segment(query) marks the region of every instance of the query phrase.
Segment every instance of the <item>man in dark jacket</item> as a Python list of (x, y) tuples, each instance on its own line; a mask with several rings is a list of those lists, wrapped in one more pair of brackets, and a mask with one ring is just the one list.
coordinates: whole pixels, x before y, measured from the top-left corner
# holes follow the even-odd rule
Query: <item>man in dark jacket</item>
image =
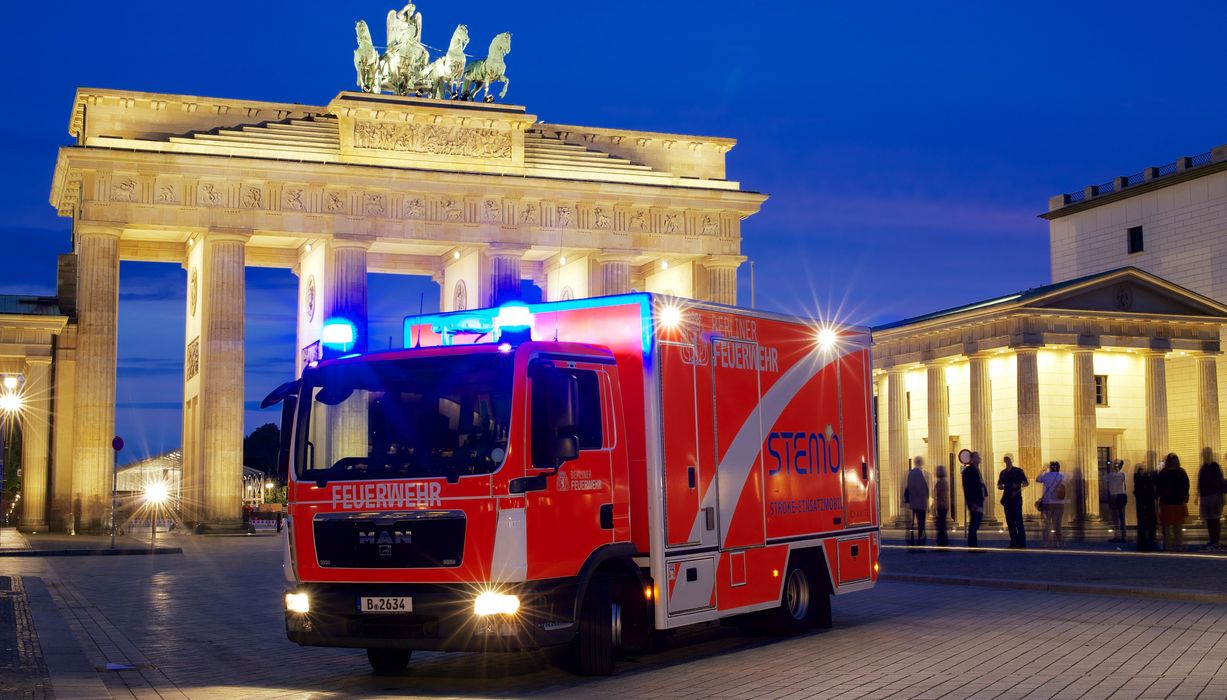
[(1134, 497), (1137, 520), (1137, 551), (1154, 551), (1156, 547), (1157, 516), (1156, 505), (1157, 494), (1156, 487), (1157, 478), (1154, 469), (1148, 465), (1142, 465), (1135, 469), (1133, 480)]
[(979, 467), (981, 458), (978, 452), (972, 452), (968, 463), (961, 472), (962, 489), (967, 507), (970, 514), (967, 535), (967, 547), (978, 547), (977, 533), (983, 518), (984, 503), (987, 496), (987, 491)]
[(1013, 464), (1012, 458), (1008, 455), (1003, 458), (1005, 467), (999, 476), (997, 487), (1002, 491), (1001, 501), (1004, 511), (1010, 538), (1010, 548), (1026, 548), (1026, 537), (1022, 512), (1022, 491), (1029, 483), (1024, 471)]

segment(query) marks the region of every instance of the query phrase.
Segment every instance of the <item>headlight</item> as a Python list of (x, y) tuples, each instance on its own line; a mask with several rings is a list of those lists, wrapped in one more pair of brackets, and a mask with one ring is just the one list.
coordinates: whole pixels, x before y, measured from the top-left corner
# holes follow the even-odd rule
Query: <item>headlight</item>
[(499, 614), (512, 615), (518, 611), (520, 604), (518, 596), (498, 593), (491, 591), (486, 591), (477, 596), (474, 603), (474, 613), (479, 616), (486, 616)]
[(287, 593), (285, 596), (285, 606), (287, 610), (291, 612), (304, 614), (310, 612), (309, 596), (305, 593)]

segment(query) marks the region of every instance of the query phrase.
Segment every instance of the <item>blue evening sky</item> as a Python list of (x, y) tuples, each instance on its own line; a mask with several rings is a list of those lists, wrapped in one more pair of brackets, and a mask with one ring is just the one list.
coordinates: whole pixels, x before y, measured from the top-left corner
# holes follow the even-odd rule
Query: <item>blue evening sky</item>
[[(483, 56), (494, 33), (513, 32), (508, 100), (552, 122), (737, 137), (739, 144), (728, 156), (728, 176), (772, 197), (743, 227), (744, 253), (757, 263), (757, 302), (763, 307), (803, 313), (833, 313), (860, 324), (893, 320), (1049, 282), (1047, 227), (1039, 218), (1048, 197), (1227, 143), (1227, 57), (1214, 33), (1227, 24), (1227, 3), (925, 2), (508, 2), (421, 0), (426, 43), (444, 47), (457, 22), (469, 24), (472, 56)], [(86, 86), (323, 105), (353, 83), (354, 21), (366, 19), (380, 44), (389, 0), (353, 2), (211, 3), (169, 2), (14, 3), (7, 8), (0, 51), (9, 76), (0, 126), (6, 166), (0, 170), (0, 293), (55, 293), (55, 255), (69, 250), (69, 225), (47, 203), (57, 148), (70, 142), (66, 129), (75, 88)], [(130, 458), (179, 446), (185, 273), (175, 264), (123, 263), (121, 281), (117, 430), (129, 440)], [(293, 371), (295, 278), (289, 271), (249, 268), (247, 275), (247, 428), (277, 419), (254, 404)], [(438, 289), (427, 280), (373, 274), (370, 286), (372, 347), (381, 347), (424, 292), (428, 311), (437, 305)], [(749, 303), (749, 267), (742, 267), (741, 299)]]

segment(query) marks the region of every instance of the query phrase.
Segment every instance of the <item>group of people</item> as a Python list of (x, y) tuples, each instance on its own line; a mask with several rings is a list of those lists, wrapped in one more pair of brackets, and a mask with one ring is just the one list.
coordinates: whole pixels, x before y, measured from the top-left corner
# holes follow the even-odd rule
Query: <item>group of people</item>
[[(1157, 539), (1159, 524), (1163, 527), (1163, 551), (1183, 551), (1183, 528), (1188, 515), (1190, 481), (1177, 456), (1173, 453), (1166, 456), (1162, 470), (1140, 468), (1134, 473), (1133, 488), (1137, 519), (1137, 546), (1139, 551), (1159, 550)], [(926, 544), (926, 522), (930, 505), (934, 508), (937, 546), (948, 546), (947, 524), (950, 506), (950, 486), (944, 465), (936, 465), (931, 501), (928, 479), (923, 470), (923, 458), (916, 457), (907, 475), (903, 501), (912, 512), (912, 526), (916, 532), (908, 538), (916, 545)], [(1043, 546), (1060, 547), (1064, 545), (1062, 524), (1070, 490), (1059, 462), (1053, 461), (1035, 480), (1042, 488), (1035, 505), (1043, 518)], [(1208, 532), (1207, 551), (1221, 548), (1221, 518), (1227, 490), (1222, 469), (1207, 449), (1197, 479), (1196, 502)], [(1023, 493), (1030, 483), (1024, 471), (1008, 455), (1003, 458), (1004, 466), (996, 482), (1012, 548), (1027, 548), (1026, 533), (1023, 517)], [(961, 471), (961, 484), (968, 513), (967, 546), (978, 547), (978, 533), (989, 493), (980, 469), (981, 456), (973, 451)], [(1115, 461), (1106, 477), (1114, 542), (1125, 542), (1125, 511), (1128, 500), (1122, 461)]]

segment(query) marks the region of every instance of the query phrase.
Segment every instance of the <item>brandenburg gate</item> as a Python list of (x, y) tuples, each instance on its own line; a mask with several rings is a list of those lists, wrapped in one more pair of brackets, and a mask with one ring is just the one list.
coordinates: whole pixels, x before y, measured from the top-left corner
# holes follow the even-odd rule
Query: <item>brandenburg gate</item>
[[(368, 272), (429, 276), (440, 284), (442, 311), (492, 305), (518, 294), (522, 280), (532, 280), (549, 301), (643, 290), (735, 304), (741, 252), (741, 223), (767, 199), (726, 178), (725, 158), (735, 140), (545, 123), (519, 106), (417, 96), (411, 85), (404, 95), (343, 91), (323, 107), (87, 88), (78, 89), (68, 128), (76, 143), (60, 149), (49, 201), (61, 216), (72, 218), (72, 253), (61, 258), (62, 287), (75, 285), (75, 314), (55, 351), (57, 378), (47, 493), (40, 494), (48, 512), (27, 512), (22, 524), (57, 523), (74, 508), (95, 529), (102, 514), (87, 505), (110, 501), (121, 260), (181, 264), (187, 286), (184, 335), (183, 516), (187, 522), (226, 522), (239, 517), (244, 401), (244, 267), (288, 267), (298, 276), (297, 331), (297, 370), (317, 356), (323, 320), (339, 315), (354, 321), (365, 347)], [(35, 473), (27, 487), (36, 497), (41, 484)], [(406, 300), (406, 314), (417, 310), (417, 300)]]

